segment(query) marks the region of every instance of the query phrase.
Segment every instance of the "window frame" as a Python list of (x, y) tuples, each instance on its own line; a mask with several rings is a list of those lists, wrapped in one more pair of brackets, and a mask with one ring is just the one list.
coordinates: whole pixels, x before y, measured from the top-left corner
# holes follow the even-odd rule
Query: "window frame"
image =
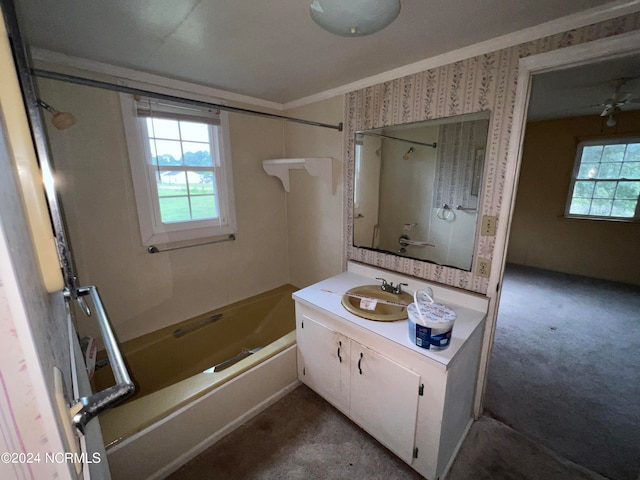
[[(584, 147), (593, 146), (604, 146), (636, 143), (640, 143), (640, 136), (625, 136), (623, 137), (590, 139), (579, 141), (576, 150), (571, 180), (568, 191), (564, 214), (565, 218), (572, 219), (597, 220), (602, 221), (627, 222), (640, 222), (640, 196), (636, 200), (636, 208), (632, 217), (609, 216), (585, 214), (574, 214), (570, 213), (576, 182), (581, 166)], [(628, 180), (634, 181), (637, 179), (627, 179), (623, 177), (619, 177), (615, 179), (594, 179), (594, 181), (605, 180), (618, 182)]]
[[(141, 99), (134, 99), (133, 95), (121, 93), (120, 99), (130, 166), (136, 202), (142, 245), (146, 246), (171, 243), (232, 234), (237, 232), (236, 224), (228, 117), (228, 112), (209, 112), (204, 109), (200, 110), (190, 105), (178, 105), (158, 104), (153, 106), (163, 117), (193, 121), (202, 118), (209, 127), (212, 164), (214, 173), (218, 198), (219, 219), (201, 219), (176, 222), (163, 223), (161, 219), (159, 198), (156, 179), (157, 166), (151, 163), (151, 151), (146, 126), (142, 124), (149, 117), (137, 114)], [(198, 170), (199, 167), (187, 167), (188, 170)]]
[(358, 140), (356, 139), (354, 150), (354, 184), (353, 188), (354, 190), (353, 194), (354, 202), (353, 207), (355, 211), (356, 216), (360, 213), (361, 207), (361, 193), (362, 185), (361, 173), (362, 151), (364, 144), (362, 139)]

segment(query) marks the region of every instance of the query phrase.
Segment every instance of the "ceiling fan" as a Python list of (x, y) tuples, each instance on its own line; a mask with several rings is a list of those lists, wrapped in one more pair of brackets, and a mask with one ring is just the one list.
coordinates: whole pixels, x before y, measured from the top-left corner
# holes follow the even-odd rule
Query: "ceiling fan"
[(622, 87), (631, 79), (625, 78), (614, 80), (614, 92), (612, 96), (604, 101), (600, 106), (604, 107), (599, 116), (608, 117), (606, 122), (607, 126), (615, 126), (616, 122), (615, 115), (621, 111), (622, 107), (629, 103), (640, 103), (640, 97), (632, 98), (633, 94), (629, 92), (622, 91)]

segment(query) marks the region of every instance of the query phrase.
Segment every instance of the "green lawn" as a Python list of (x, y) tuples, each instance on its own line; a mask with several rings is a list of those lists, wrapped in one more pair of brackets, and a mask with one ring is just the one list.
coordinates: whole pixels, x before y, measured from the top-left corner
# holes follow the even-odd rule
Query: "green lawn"
[(160, 183), (158, 186), (158, 194), (160, 197), (169, 196), (176, 196), (192, 194), (210, 194), (208, 195), (214, 194), (213, 184), (193, 184), (189, 185), (189, 189), (187, 189), (187, 185), (183, 184), (174, 184)]
[(191, 195), (191, 210), (189, 207), (189, 197), (185, 196), (179, 197), (174, 197), (160, 198), (160, 205), (161, 215), (163, 223), (194, 220), (199, 219), (217, 218), (219, 214), (214, 195), (203, 195), (195, 196)]

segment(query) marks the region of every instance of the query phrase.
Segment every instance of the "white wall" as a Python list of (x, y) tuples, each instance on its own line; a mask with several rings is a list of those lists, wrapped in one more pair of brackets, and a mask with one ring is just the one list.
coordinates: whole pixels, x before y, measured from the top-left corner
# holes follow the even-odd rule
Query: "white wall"
[[(341, 176), (343, 168), (343, 133), (336, 130), (313, 127), (288, 122), (285, 126), (285, 149), (286, 157), (294, 158), (305, 157), (332, 157), (335, 189), (333, 193), (316, 177), (312, 177), (303, 170), (291, 170), (291, 191), (287, 195), (287, 212), (289, 273), (290, 283), (301, 288), (339, 273), (343, 270), (343, 182)], [(344, 103), (342, 96), (287, 111), (286, 115), (332, 124), (336, 124), (343, 121)], [(273, 183), (280, 183), (274, 177)]]
[[(287, 283), (288, 277), (286, 200), (282, 187), (264, 172), (261, 165), (262, 159), (280, 157), (283, 153), (283, 122), (251, 116), (230, 114), (231, 148), (238, 229), (235, 241), (183, 249), (150, 255), (141, 242), (118, 93), (49, 80), (39, 80), (40, 97), (60, 110), (73, 112), (79, 121), (71, 128), (62, 132), (50, 127), (48, 133), (60, 193), (80, 283), (98, 286), (115, 331), (121, 342), (126, 340)], [(92, 328), (94, 322), (86, 322), (81, 313), (78, 318), (80, 334), (99, 335)]]
[[(287, 283), (302, 287), (341, 272), (344, 264), (342, 249), (343, 196), (341, 175), (343, 150), (341, 131), (230, 113), (231, 146), (238, 231), (236, 241), (190, 248), (150, 255), (141, 243), (118, 94), (100, 89), (41, 79), (38, 83), (40, 97), (60, 110), (73, 112), (79, 122), (63, 132), (48, 126), (48, 136), (56, 172), (56, 179), (69, 232), (71, 247), (81, 285), (97, 284), (119, 341), (125, 341), (218, 307)], [(291, 192), (287, 194), (278, 179), (265, 174), (261, 161), (267, 159), (304, 156), (333, 157), (334, 190), (302, 169), (291, 171)], [(292, 110), (285, 114), (337, 125), (343, 118), (343, 97), (335, 98)], [(82, 313), (77, 315), (80, 334), (100, 337), (92, 322), (86, 322)]]

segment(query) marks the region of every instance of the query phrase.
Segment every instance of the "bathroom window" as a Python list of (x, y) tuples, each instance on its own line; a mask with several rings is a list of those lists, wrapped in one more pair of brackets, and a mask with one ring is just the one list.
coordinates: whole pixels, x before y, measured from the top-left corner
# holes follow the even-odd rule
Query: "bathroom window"
[(579, 143), (566, 210), (566, 217), (636, 221), (640, 220), (640, 209), (638, 200), (640, 195), (640, 138), (627, 138), (604, 141), (587, 141)]
[(235, 233), (235, 223), (227, 122), (226, 114), (210, 109), (202, 109), (185, 104), (170, 103), (146, 98), (135, 99), (130, 95), (121, 94), (122, 108), (143, 245), (172, 242)]

